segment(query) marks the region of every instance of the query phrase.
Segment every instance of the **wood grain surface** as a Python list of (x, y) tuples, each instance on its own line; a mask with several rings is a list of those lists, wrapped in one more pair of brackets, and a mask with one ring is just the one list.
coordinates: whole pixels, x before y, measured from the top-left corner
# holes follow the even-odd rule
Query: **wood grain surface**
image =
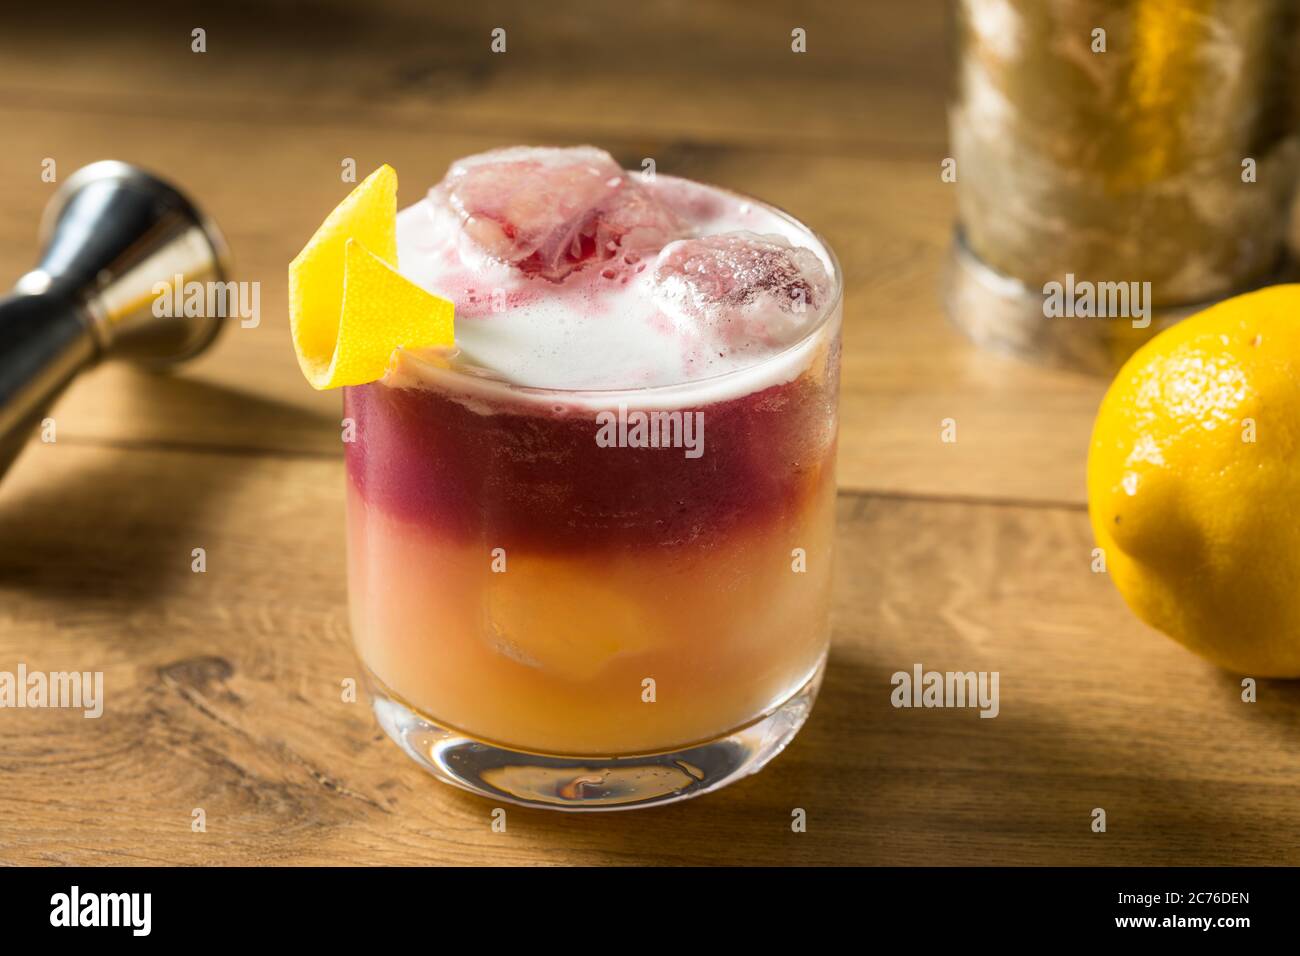
[[(1241, 702), (1240, 677), (1208, 666), (1132, 618), (1105, 575), (1092, 573), (1082, 476), (1089, 428), (1105, 382), (979, 353), (946, 324), (937, 295), (955, 201), (938, 168), (946, 153), (947, 54), (942, 3), (729, 4), (682, 1), (654, 6), (577, 3), (546, 19), (530, 4), (436, 8), (417, 2), (235, 5), (204, 13), (160, 2), (125, 13), (88, 4), (0, 20), (0, 284), (31, 266), (37, 218), (55, 186), (40, 182), (41, 160), (54, 157), (62, 178), (89, 161), (117, 157), (159, 170), (192, 192), (228, 233), (241, 278), (262, 282), (261, 325), (229, 329), (212, 352), (171, 376), (107, 365), (84, 376), (55, 408), (58, 442), (33, 442), (0, 485), (0, 670), (103, 670), (108, 703), (98, 721), (60, 710), (0, 710), (0, 863), (559, 864), (1300, 863), (1300, 687), (1262, 681), (1257, 704)], [(835, 638), (826, 683), (810, 722), (788, 750), (759, 775), (697, 801), (633, 814), (565, 815), (512, 808), (506, 833), (492, 831), (491, 803), (435, 783), (385, 739), (364, 703), (343, 703), (339, 682), (360, 675), (347, 637), (338, 397), (309, 390), (290, 352), (285, 311), (285, 265), (348, 187), (338, 179), (341, 159), (395, 165), (410, 203), (460, 154), (520, 141), (601, 144), (629, 167), (654, 156), (658, 169), (750, 191), (798, 213), (835, 246), (847, 274)], [(919, 662), (932, 669), (999, 671), (1002, 713), (892, 708), (890, 674)], [(492, 27), (508, 29), (507, 54), (488, 52)], [(808, 54), (790, 54), (790, 29), (808, 30)], [(190, 30), (208, 30), (208, 53), (190, 53)], [(194, 547), (207, 550), (207, 573), (190, 572)], [(808, 811), (807, 833), (791, 832), (792, 809)], [(941, 442), (942, 419), (957, 420), (958, 441)], [(1095, 807), (1107, 810), (1107, 833), (1089, 829)], [(206, 811), (207, 833), (191, 832), (193, 809)]]

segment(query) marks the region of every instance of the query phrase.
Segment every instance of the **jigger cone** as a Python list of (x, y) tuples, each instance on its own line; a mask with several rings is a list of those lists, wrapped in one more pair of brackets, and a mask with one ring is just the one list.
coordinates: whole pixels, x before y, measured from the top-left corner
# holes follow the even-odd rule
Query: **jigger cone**
[(225, 282), (230, 272), (227, 246), (218, 229), (177, 189), (134, 166), (107, 160), (80, 169), (59, 189), (47, 208), (39, 230), (43, 252), (36, 268), (19, 278), (12, 294), (0, 300), (0, 472), (1, 476), (58, 395), (83, 370), (104, 358), (123, 358), (162, 368), (205, 351), (221, 330), (225, 314), (171, 317), (155, 315), (158, 284)]

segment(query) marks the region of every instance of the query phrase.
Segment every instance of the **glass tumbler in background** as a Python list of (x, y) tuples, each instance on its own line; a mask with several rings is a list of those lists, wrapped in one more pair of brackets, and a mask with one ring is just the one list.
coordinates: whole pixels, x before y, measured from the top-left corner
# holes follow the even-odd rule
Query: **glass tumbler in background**
[(443, 780), (499, 800), (564, 809), (617, 809), (668, 802), (706, 792), (759, 769), (791, 740), (809, 714), (824, 667), (830, 630), (842, 277), (826, 243), (799, 225), (829, 272), (835, 291), (799, 342), (750, 366), (681, 385), (603, 391), (527, 388), (404, 352), (386, 381), (345, 389), (345, 414), (356, 423), (356, 440), (347, 446), (350, 625), (381, 725), (415, 760)]
[[(1036, 360), (1111, 376), (1135, 350), (1163, 329), (1220, 299), (1292, 277), (1287, 242), (1300, 168), (1300, 6), (1288, 0), (1196, 0), (952, 0), (955, 62), (949, 121), (959, 219), (946, 280), (945, 298), (952, 321), (980, 345)], [(1136, 314), (1131, 302), (1106, 321), (1081, 321), (1045, 313), (1046, 284), (1073, 288), (1076, 283), (1141, 286), (1146, 315)]]

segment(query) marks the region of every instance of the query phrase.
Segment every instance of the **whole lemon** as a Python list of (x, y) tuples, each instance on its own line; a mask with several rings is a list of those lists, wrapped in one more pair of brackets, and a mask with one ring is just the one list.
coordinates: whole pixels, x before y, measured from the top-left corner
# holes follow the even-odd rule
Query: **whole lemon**
[(1222, 302), (1159, 334), (1130, 358), (1107, 391), (1093, 429), (1087, 476), (1090, 519), (1108, 570), (1128, 605), (1139, 617), (1220, 666), (1252, 676), (1300, 677), (1300, 284), (1273, 287)]

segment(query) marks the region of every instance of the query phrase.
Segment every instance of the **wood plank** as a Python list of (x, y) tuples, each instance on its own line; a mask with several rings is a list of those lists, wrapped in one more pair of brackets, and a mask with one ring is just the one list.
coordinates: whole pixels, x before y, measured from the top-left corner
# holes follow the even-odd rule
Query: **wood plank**
[[(1105, 383), (979, 352), (947, 324), (936, 291), (947, 248), (953, 207), (952, 187), (939, 181), (938, 152), (928, 157), (816, 154), (797, 156), (767, 149), (690, 147), (649, 137), (606, 143), (626, 165), (637, 166), (642, 155), (656, 156), (660, 170), (725, 184), (795, 210), (829, 239), (845, 266), (846, 298), (840, 481), (849, 490), (1077, 503), (1083, 501), (1083, 467), (1091, 421)], [(0, 122), (24, 132), (0, 158), (0, 225), (0, 266), (13, 278), (31, 265), (35, 222), (53, 187), (38, 181), (41, 158), (55, 156), (64, 175), (85, 163), (111, 155), (164, 170), (195, 194), (224, 227), (235, 251), (239, 278), (261, 282), (262, 323), (255, 330), (232, 326), (213, 352), (170, 379), (107, 366), (79, 382), (54, 412), (61, 434), (70, 439), (138, 444), (145, 442), (337, 454), (338, 396), (313, 393), (301, 379), (288, 342), (285, 266), (347, 187), (338, 181), (340, 158), (355, 157), (363, 170), (389, 160), (403, 174), (402, 202), (414, 201), (454, 157), (503, 143), (501, 138), (368, 127), (350, 122), (310, 124), (284, 119), (272, 134), (262, 120), (169, 120), (161, 139), (154, 118), (69, 112), (35, 114), (0, 108)], [(958, 422), (956, 443), (941, 442), (941, 423), (949, 417)]]
[[(945, 6), (878, 0), (869, 3), (805, 5), (795, 13), (775, 0), (734, 4), (693, 0), (612, 8), (597, 0), (578, 0), (536, 17), (532, 3), (430, 4), (409, 0), (357, 4), (334, 0), (305, 8), (242, 5), (191, 10), (158, 0), (125, 8), (78, 8), (74, 30), (63, 9), (24, 9), (22, 28), (0, 29), (0, 87), (7, 103), (44, 111), (93, 108), (106, 114), (181, 119), (201, 116), (262, 122), (345, 119), (382, 130), (401, 125), (432, 140), (451, 130), (520, 140), (571, 136), (728, 144), (761, 142), (788, 151), (852, 150), (869, 143), (932, 146), (942, 142), (946, 69)], [(191, 52), (191, 30), (207, 30), (207, 53)], [(494, 54), (489, 46), (494, 28), (506, 29), (506, 52)], [(791, 30), (806, 30), (807, 53), (791, 52)]]
[[(1300, 863), (1293, 834), (1300, 831), (1295, 753), (1300, 685), (1264, 681), (1257, 704), (1241, 703), (1237, 678), (1204, 664), (1132, 618), (1106, 579), (1089, 571), (1090, 536), (1082, 510), (844, 495), (839, 508), (841, 555), (833, 655), (823, 694), (804, 733), (766, 771), (719, 794), (650, 812), (581, 817), (511, 809), (506, 833), (491, 832), (490, 803), (436, 784), (382, 737), (365, 706), (340, 701), (340, 680), (357, 674), (345, 625), (341, 463), (331, 458), (107, 448), (60, 443), (30, 448), (0, 490), (0, 668), (104, 670), (108, 704), (99, 721), (51, 709), (0, 711), (0, 863), (1032, 863)], [(889, 676), (916, 663), (938, 670), (996, 670), (1000, 673), (1001, 715), (983, 720), (972, 710), (893, 709)], [(799, 806), (808, 812), (808, 833), (792, 834), (789, 814)], [(207, 548), (208, 572), (190, 572), (192, 547)], [(1107, 809), (1108, 833), (1089, 831), (1093, 807)], [(189, 830), (195, 807), (207, 811), (207, 833)]]

